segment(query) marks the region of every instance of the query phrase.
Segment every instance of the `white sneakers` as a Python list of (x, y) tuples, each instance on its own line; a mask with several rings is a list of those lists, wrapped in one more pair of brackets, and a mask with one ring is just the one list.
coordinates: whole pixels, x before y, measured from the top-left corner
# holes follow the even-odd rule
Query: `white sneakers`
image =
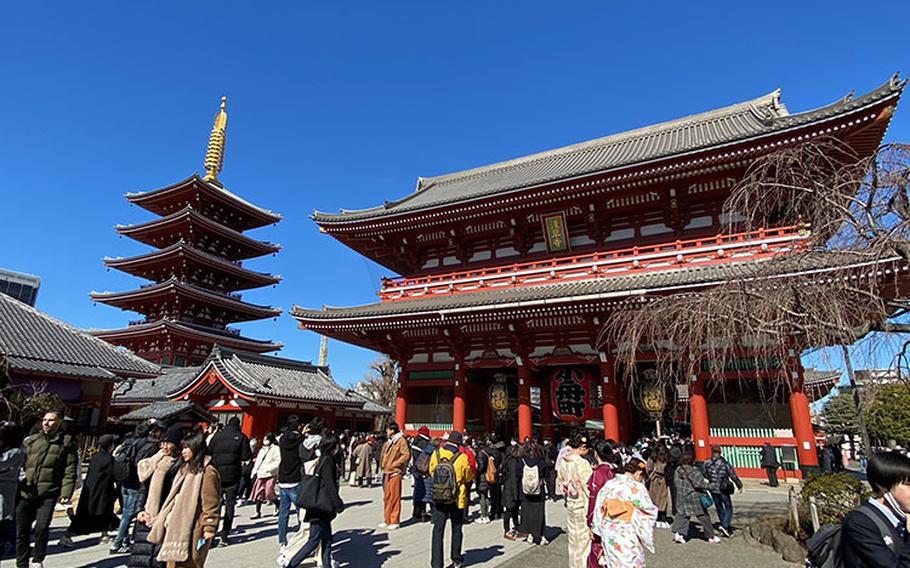
[[(528, 535), (525, 541), (532, 545), (536, 545), (539, 543), (535, 543), (532, 535)], [(543, 545), (547, 545), (550, 543), (549, 542), (545, 537), (541, 536), (541, 541), (539, 544)]]
[(383, 529), (387, 528), (390, 525), (388, 525), (384, 522), (382, 522), (377, 525), (378, 528)]
[(721, 542), (720, 538), (716, 536), (713, 537), (707, 541), (708, 543), (713, 544), (717, 544)]
[(285, 568), (290, 565), (290, 561), (283, 553), (278, 556), (276, 560), (276, 564), (281, 568)]
[(386, 529), (390, 531), (398, 529), (400, 525), (398, 524), (390, 524), (386, 526)]
[(682, 535), (678, 533), (674, 533), (673, 536), (673, 542), (679, 544), (685, 544), (686, 542), (685, 538)]

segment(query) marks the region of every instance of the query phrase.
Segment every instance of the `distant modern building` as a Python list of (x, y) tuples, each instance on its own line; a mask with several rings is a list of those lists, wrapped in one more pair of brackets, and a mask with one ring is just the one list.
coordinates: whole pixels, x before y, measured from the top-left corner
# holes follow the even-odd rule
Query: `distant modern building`
[(35, 305), (40, 285), (40, 278), (32, 275), (13, 271), (0, 268), (0, 293), (7, 295), (29, 305), (34, 307)]

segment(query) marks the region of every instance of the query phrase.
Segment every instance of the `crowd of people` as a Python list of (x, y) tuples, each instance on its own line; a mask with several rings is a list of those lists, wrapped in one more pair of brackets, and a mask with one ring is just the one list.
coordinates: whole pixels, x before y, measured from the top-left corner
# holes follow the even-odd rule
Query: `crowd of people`
[[(345, 481), (353, 487), (382, 486), (383, 514), (378, 530), (395, 531), (402, 525), (402, 484), (412, 484), (410, 523), (430, 523), (431, 568), (443, 568), (445, 532), (450, 532), (448, 558), (454, 568), (464, 566), (464, 524), (502, 522), (502, 539), (548, 545), (546, 502), (561, 501), (566, 511), (565, 536), (570, 568), (644, 567), (646, 550), (654, 551), (654, 528), (670, 528), (674, 543), (685, 544), (690, 538), (690, 521), (695, 518), (707, 543), (715, 544), (734, 533), (732, 494), (744, 486), (719, 447), (712, 448), (710, 459), (697, 464), (691, 442), (675, 437), (642, 440), (631, 446), (577, 432), (555, 444), (548, 440), (501, 440), (494, 433), (474, 438), (456, 430), (435, 438), (425, 426), (409, 439), (393, 421), (380, 433), (352, 436), (347, 432), (334, 433), (320, 417), (305, 423), (292, 415), (282, 430), (251, 441), (241, 432), (239, 420), (188, 427), (156, 421), (144, 422), (122, 440), (104, 434), (80, 457), (75, 438), (65, 431), (63, 413), (49, 410), (29, 437), (15, 423), (0, 422), (0, 534), (15, 534), (16, 568), (42, 568), (47, 551), (50, 524), (55, 507), (67, 507), (71, 520), (59, 545), (72, 548), (75, 535), (99, 534), (131, 568), (203, 567), (211, 546), (231, 546), (236, 504), (243, 502), (255, 505), (254, 519), (262, 518), (264, 505), (278, 518), (278, 567), (295, 567), (316, 554), (324, 568), (338, 566), (332, 555), (333, 519), (344, 510), (339, 488)], [(910, 510), (910, 459), (897, 452), (875, 453), (869, 461), (868, 478), (877, 496), (849, 515), (842, 528), (844, 566), (910, 566), (906, 511)], [(778, 465), (772, 450), (763, 452), (763, 466), (770, 470)], [(76, 510), (71, 500), (81, 484)], [(82, 457), (89, 462), (84, 479)], [(295, 515), (297, 531), (289, 530)], [(716, 509), (716, 526), (709, 514)]]

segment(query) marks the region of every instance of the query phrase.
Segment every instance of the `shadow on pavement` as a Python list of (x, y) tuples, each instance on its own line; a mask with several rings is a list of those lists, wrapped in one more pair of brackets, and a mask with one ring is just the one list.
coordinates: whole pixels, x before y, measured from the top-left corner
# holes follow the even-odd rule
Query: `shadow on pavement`
[(482, 564), (504, 554), (503, 545), (493, 545), (482, 549), (472, 549), (464, 551), (464, 555), (465, 565), (471, 565)]
[(371, 529), (356, 530), (341, 530), (334, 534), (333, 558), (337, 560), (340, 566), (344, 566), (352, 568), (379, 568), (394, 556), (401, 553), (397, 550), (389, 550), (388, 534), (378, 533)]

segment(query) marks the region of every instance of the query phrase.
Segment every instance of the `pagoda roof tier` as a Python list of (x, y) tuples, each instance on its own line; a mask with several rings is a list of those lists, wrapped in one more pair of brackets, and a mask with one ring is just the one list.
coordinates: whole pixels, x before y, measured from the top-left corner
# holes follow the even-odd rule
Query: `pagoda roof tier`
[(127, 200), (157, 215), (170, 215), (190, 205), (219, 222), (241, 231), (273, 224), (281, 220), (281, 215), (254, 205), (222, 187), (219, 183), (205, 180), (195, 174), (172, 185), (152, 191), (126, 194)]
[(198, 281), (198, 274), (211, 275), (214, 281), (212, 286), (231, 291), (251, 289), (276, 284), (282, 280), (280, 276), (257, 272), (244, 268), (239, 264), (202, 251), (181, 240), (162, 249), (131, 257), (104, 257), (105, 265), (142, 278), (159, 281), (175, 276), (184, 280), (192, 278)]
[[(116, 230), (120, 234), (157, 248), (165, 247), (183, 240), (187, 242), (194, 242), (200, 238), (207, 238), (208, 242), (224, 244), (225, 256), (230, 260), (241, 260), (276, 253), (281, 249), (280, 245), (253, 239), (241, 233), (210, 219), (194, 209), (190, 204), (182, 209), (163, 218), (158, 218), (148, 222), (134, 225), (117, 225)], [(191, 241), (191, 235), (197, 238)]]
[(115, 344), (126, 344), (133, 340), (138, 341), (146, 341), (158, 337), (165, 339), (169, 336), (173, 338), (196, 343), (205, 343), (222, 345), (228, 348), (259, 353), (264, 353), (278, 350), (282, 348), (283, 344), (264, 340), (251, 339), (229, 332), (184, 322), (180, 322), (166, 318), (152, 322), (141, 323), (124, 328), (88, 331), (94, 336)]
[(92, 292), (91, 297), (94, 301), (148, 315), (152, 315), (158, 313), (162, 305), (170, 302), (186, 311), (193, 305), (212, 306), (220, 308), (223, 312), (225, 322), (235, 322), (250, 321), (279, 316), (281, 309), (244, 302), (240, 298), (211, 291), (173, 278), (164, 281), (134, 290), (119, 292)]
[(780, 100), (779, 90), (764, 96), (711, 111), (481, 167), (438, 176), (418, 179), (417, 190), (407, 197), (368, 209), (343, 210), (339, 213), (314, 212), (313, 219), (323, 230), (335, 234), (377, 234), (405, 229), (419, 222), (421, 226), (444, 224), (467, 215), (474, 217), (487, 213), (500, 215), (514, 206), (522, 210), (542, 200), (535, 190), (545, 187), (551, 204), (557, 199), (568, 199), (590, 189), (594, 182), (612, 192), (637, 179), (658, 177), (723, 161), (738, 160), (763, 152), (782, 144), (792, 144), (821, 135), (854, 131), (874, 123), (879, 125), (874, 132), (864, 133), (855, 142), (864, 153), (875, 150), (888, 124), (891, 113), (871, 112), (895, 105), (906, 82), (896, 76), (870, 92), (858, 97), (850, 96), (813, 110), (791, 114)]
[[(562, 283), (509, 288), (464, 294), (376, 303), (343, 308), (329, 307), (317, 310), (294, 307), (292, 313), (302, 328), (358, 345), (380, 350), (388, 347), (374, 342), (393, 330), (416, 329), (439, 329), (472, 323), (500, 321), (519, 321), (534, 317), (592, 314), (602, 315), (614, 306), (656, 295), (712, 287), (733, 281), (772, 277), (780, 278), (801, 275), (811, 276), (849, 269), (863, 270), (884, 263), (899, 262), (898, 258), (875, 261), (857, 261), (855, 257), (829, 253), (816, 253), (788, 257), (767, 258), (759, 260), (732, 260), (726, 263), (648, 271), (628, 275), (599, 277)], [(758, 265), (769, 262), (776, 263), (766, 275)], [(901, 271), (907, 271), (907, 265), (901, 265)]]

